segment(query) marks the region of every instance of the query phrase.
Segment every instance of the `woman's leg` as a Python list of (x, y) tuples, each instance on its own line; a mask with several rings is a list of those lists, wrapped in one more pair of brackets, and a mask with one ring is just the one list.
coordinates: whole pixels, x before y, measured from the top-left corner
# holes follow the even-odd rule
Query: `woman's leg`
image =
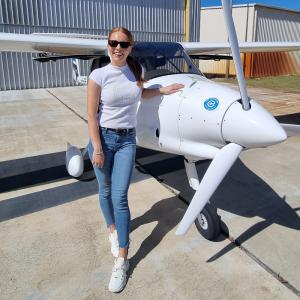
[[(111, 195), (111, 175), (113, 160), (113, 153), (107, 147), (103, 147), (104, 155), (104, 164), (102, 168), (100, 168), (93, 166), (95, 174), (97, 179), (99, 190), (99, 203), (107, 225), (112, 232), (115, 228), (115, 222), (112, 202)], [(91, 141), (88, 146), (88, 151), (90, 159), (92, 159), (94, 149)]]
[(136, 148), (135, 139), (135, 134), (131, 135), (125, 136), (120, 136), (119, 140), (120, 140), (119, 146), (115, 154), (112, 172), (112, 199), (113, 203), (114, 211), (115, 222), (118, 234), (119, 245), (120, 249), (119, 255), (126, 259), (129, 245), (130, 219), (130, 212), (128, 204), (128, 190), (131, 178), (134, 163), (135, 159)]

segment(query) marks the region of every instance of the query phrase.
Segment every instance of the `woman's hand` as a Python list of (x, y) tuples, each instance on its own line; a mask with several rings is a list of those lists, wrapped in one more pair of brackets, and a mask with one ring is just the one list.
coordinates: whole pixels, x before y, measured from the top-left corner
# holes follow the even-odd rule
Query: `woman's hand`
[(159, 88), (159, 92), (164, 95), (169, 95), (179, 91), (180, 89), (184, 88), (184, 85), (182, 84), (175, 83), (164, 87)]
[(185, 86), (182, 84), (175, 83), (164, 87), (158, 88), (143, 88), (142, 93), (142, 98), (146, 99), (149, 98), (156, 97), (160, 95), (169, 95), (174, 93), (177, 92)]
[(104, 154), (103, 152), (99, 153), (94, 152), (93, 154), (92, 163), (95, 166), (99, 168), (102, 168), (104, 163)]

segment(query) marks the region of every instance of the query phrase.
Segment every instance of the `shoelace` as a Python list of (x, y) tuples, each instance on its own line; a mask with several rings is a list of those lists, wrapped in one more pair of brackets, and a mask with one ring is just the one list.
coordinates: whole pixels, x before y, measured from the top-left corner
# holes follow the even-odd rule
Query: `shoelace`
[[(114, 278), (117, 278), (122, 275), (122, 277), (124, 277), (124, 273), (125, 269), (123, 265), (121, 266), (114, 266), (113, 271), (112, 270)], [(121, 273), (121, 274), (118, 273), (122, 272)]]

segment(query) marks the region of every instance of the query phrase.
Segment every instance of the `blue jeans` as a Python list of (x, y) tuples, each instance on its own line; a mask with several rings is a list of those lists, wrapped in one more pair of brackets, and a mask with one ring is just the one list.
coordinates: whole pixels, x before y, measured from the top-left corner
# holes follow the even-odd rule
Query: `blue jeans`
[[(115, 224), (117, 230), (119, 243), (120, 248), (129, 248), (130, 212), (128, 205), (128, 190), (132, 174), (135, 158), (136, 148), (135, 131), (125, 135), (118, 135), (117, 133), (106, 128), (100, 128), (100, 136), (102, 147), (104, 154), (104, 164), (102, 168), (100, 168), (93, 166), (99, 186), (99, 198), (100, 206), (104, 216), (107, 226)], [(93, 146), (90, 140), (88, 147), (89, 156), (92, 160), (93, 152)]]

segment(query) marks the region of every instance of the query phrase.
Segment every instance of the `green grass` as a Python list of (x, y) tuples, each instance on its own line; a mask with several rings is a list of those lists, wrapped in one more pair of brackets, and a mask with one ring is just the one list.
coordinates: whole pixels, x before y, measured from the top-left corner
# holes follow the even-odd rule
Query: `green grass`
[[(300, 91), (300, 75), (290, 75), (288, 76), (264, 77), (260, 78), (248, 79), (246, 80), (248, 88), (249, 87), (268, 88), (274, 90), (278, 90), (286, 92), (292, 92), (299, 93)], [(234, 79), (231, 79), (219, 78), (213, 80), (218, 81), (236, 84), (238, 80)]]

